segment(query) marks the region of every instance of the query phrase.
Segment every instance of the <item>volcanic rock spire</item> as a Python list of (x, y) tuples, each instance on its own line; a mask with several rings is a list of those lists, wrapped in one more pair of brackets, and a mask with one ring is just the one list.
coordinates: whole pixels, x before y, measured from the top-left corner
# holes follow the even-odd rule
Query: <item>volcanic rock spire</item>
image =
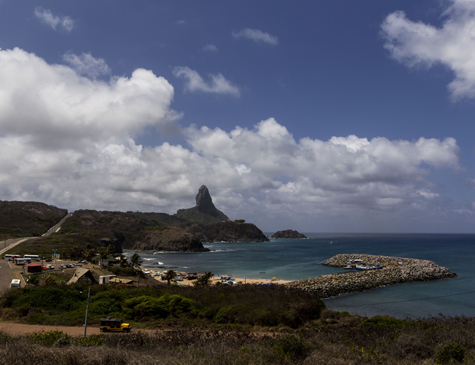
[(176, 215), (178, 217), (192, 222), (206, 224), (218, 223), (228, 221), (229, 219), (226, 215), (215, 207), (212, 201), (212, 199), (207, 187), (203, 184), (199, 189), (198, 193), (196, 196), (196, 206), (192, 208), (186, 209), (181, 209), (177, 211)]
[(196, 207), (199, 212), (204, 213), (215, 216), (219, 216), (219, 212), (213, 203), (207, 187), (204, 185), (202, 185), (199, 190), (197, 195), (196, 196)]

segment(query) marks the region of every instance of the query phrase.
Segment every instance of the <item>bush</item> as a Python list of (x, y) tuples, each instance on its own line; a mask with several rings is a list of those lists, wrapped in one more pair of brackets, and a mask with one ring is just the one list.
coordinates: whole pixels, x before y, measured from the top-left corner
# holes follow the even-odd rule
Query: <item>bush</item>
[(441, 345), (437, 351), (436, 360), (436, 364), (460, 363), (464, 361), (465, 354), (467, 349), (458, 343), (450, 341)]
[(363, 321), (359, 326), (362, 327), (370, 326), (373, 327), (392, 327), (401, 326), (405, 324), (407, 322), (404, 320), (399, 320), (395, 318), (387, 316), (376, 316), (371, 318), (370, 318)]
[(69, 345), (72, 340), (72, 336), (68, 335), (61, 331), (54, 330), (47, 332), (43, 331), (35, 333), (29, 336), (29, 339), (33, 342), (37, 343), (43, 346), (50, 347), (54, 345), (57, 346), (62, 346)]
[(214, 319), (215, 323), (222, 324), (232, 323), (236, 323), (238, 315), (244, 311), (246, 309), (242, 306), (236, 305), (231, 305), (233, 306), (229, 306), (223, 307), (219, 310)]
[(145, 317), (158, 318), (166, 318), (171, 315), (179, 316), (180, 314), (189, 313), (196, 317), (199, 313), (196, 303), (192, 300), (175, 294), (173, 295), (166, 295), (156, 298), (149, 296), (142, 296), (129, 299), (124, 302), (125, 313), (136, 320), (139, 320)]
[(282, 357), (286, 357), (292, 359), (300, 359), (304, 358), (308, 355), (309, 351), (309, 347), (305, 344), (302, 338), (292, 335), (286, 335), (286, 336), (279, 338), (277, 342), (274, 346), (274, 348)]
[(104, 340), (101, 336), (93, 335), (92, 336), (84, 337), (78, 337), (73, 340), (74, 345), (79, 346), (85, 347), (100, 346), (103, 344)]

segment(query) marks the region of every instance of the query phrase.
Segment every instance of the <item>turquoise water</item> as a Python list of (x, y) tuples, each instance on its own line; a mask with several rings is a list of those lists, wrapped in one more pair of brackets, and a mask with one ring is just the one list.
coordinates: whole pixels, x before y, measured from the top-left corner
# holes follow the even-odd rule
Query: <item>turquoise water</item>
[(145, 267), (156, 268), (160, 262), (168, 266), (176, 267), (177, 271), (198, 272), (211, 271), (214, 275), (228, 274), (238, 277), (269, 279), (273, 277), (294, 280), (311, 278), (344, 270), (321, 265), (325, 260), (339, 253), (352, 253), (397, 256), (431, 260), (441, 266), (447, 267), (458, 275), (456, 278), (436, 281), (400, 284), (358, 293), (349, 294), (334, 298), (324, 299), (327, 306), (335, 310), (346, 310), (353, 314), (359, 314), (369, 316), (384, 314), (392, 315), (400, 318), (409, 317), (413, 318), (434, 316), (440, 313), (449, 316), (463, 315), (475, 317), (475, 235), (393, 234), (306, 234), (309, 239), (301, 240), (281, 239), (263, 243), (221, 243), (203, 244), (213, 252), (206, 253), (164, 253), (148, 254), (140, 253)]

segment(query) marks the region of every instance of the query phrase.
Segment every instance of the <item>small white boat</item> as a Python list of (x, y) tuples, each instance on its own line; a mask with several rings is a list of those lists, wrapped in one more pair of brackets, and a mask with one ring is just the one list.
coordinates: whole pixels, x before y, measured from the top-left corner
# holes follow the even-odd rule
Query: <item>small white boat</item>
[(365, 266), (361, 265), (356, 265), (355, 269), (356, 268), (358, 270), (362, 270), (366, 271), (371, 270), (383, 269), (385, 267), (378, 264), (370, 264)]

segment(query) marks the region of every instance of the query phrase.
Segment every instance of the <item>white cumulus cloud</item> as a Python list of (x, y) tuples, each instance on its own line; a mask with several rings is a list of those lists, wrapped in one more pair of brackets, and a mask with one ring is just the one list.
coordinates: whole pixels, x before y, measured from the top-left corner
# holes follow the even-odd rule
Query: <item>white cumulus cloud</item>
[(199, 73), (187, 67), (175, 67), (173, 71), (175, 76), (179, 78), (182, 78), (186, 81), (185, 86), (185, 90), (192, 92), (199, 91), (207, 93), (223, 94), (227, 94), (238, 97), (240, 96), (240, 91), (238, 87), (234, 85), (229, 81), (221, 74), (209, 75), (211, 81), (207, 82), (199, 75)]
[(430, 67), (435, 64), (441, 64), (446, 66), (454, 72), (455, 78), (448, 86), (449, 91), (454, 99), (475, 98), (475, 9), (474, 2), (470, 0), (451, 0), (451, 5), (443, 15), (444, 19), (441, 27), (410, 20), (403, 11), (397, 11), (387, 16), (382, 25), (382, 33), (386, 41), (385, 47), (395, 59), (409, 67), (414, 67), (420, 65)]
[(161, 127), (173, 122), (177, 115), (171, 108), (173, 88), (167, 81), (148, 70), (137, 69), (128, 77), (112, 77), (108, 82), (82, 76), (70, 66), (49, 64), (37, 56), (17, 48), (12, 50), (0, 50), (0, 196), (2, 200), (28, 200), (41, 201), (74, 210), (84, 208), (114, 210), (135, 210), (174, 213), (177, 209), (191, 207), (198, 189), (203, 184), (207, 185), (218, 208), (234, 219), (241, 218), (254, 222), (263, 228), (281, 228), (282, 224), (295, 223), (294, 227), (322, 231), (359, 229), (400, 231), (416, 222), (437, 221), (437, 230), (451, 215), (473, 214), (473, 207), (447, 204), (431, 177), (432, 170), (443, 169), (448, 173), (459, 170), (458, 146), (454, 138), (436, 139), (421, 138), (415, 141), (392, 140), (382, 137), (370, 139), (354, 136), (336, 136), (327, 140), (307, 137), (296, 140), (288, 128), (272, 118), (260, 121), (252, 128), (236, 127), (229, 131), (218, 128), (190, 127), (182, 129), (185, 145), (162, 142), (154, 147), (143, 148), (133, 137), (151, 126)]
[(245, 28), (237, 32), (232, 32), (233, 38), (238, 39), (242, 38), (251, 40), (257, 43), (266, 43), (274, 46), (278, 44), (278, 37), (269, 34), (260, 30), (256, 29)]
[(74, 21), (70, 17), (66, 16), (56, 16), (52, 14), (51, 10), (45, 9), (41, 7), (36, 7), (34, 12), (35, 16), (41, 20), (44, 23), (50, 26), (56, 30), (58, 26), (64, 29), (69, 32), (74, 28)]
[(173, 88), (164, 78), (155, 76), (150, 70), (136, 69), (130, 77), (114, 77), (107, 82), (93, 80), (79, 75), (75, 70), (63, 65), (50, 65), (34, 54), (16, 48), (12, 50), (0, 50), (0, 133), (19, 136), (28, 136), (32, 142), (46, 146), (74, 146), (88, 141), (101, 140), (138, 131), (149, 125), (160, 126), (169, 123), (175, 115), (169, 108), (174, 94)]

